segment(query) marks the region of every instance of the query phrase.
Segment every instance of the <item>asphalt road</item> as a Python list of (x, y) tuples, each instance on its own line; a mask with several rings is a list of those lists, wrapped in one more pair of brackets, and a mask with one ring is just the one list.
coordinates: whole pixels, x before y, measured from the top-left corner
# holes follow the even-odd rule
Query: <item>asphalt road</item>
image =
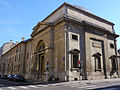
[(71, 82), (64, 82), (60, 83), (46, 84), (33, 84), (26, 82), (19, 82), (9, 81), (4, 79), (0, 79), (0, 90), (120, 90), (120, 81), (108, 82), (91, 83), (87, 83)]

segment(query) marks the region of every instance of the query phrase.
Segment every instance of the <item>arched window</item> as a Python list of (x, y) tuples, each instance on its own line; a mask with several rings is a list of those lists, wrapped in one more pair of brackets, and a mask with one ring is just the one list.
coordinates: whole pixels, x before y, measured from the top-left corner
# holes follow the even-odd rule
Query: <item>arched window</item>
[(115, 55), (113, 55), (108, 58), (112, 60), (111, 61), (112, 70), (117, 70), (118, 68), (117, 63), (116, 65), (116, 60), (117, 56)]
[(101, 71), (101, 54), (99, 52), (94, 54), (93, 55), (95, 62), (95, 72), (98, 71), (102, 72)]
[(45, 49), (45, 47), (44, 43), (42, 43), (39, 48), (39, 51), (41, 51)]

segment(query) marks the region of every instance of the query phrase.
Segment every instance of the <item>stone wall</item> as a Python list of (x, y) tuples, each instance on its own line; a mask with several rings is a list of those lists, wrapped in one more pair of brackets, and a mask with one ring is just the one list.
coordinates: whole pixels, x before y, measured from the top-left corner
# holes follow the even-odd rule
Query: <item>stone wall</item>
[(55, 26), (54, 39), (54, 61), (55, 65), (54, 63), (55, 67), (54, 65), (54, 72), (56, 80), (58, 78), (60, 79), (58, 80), (64, 81), (65, 79), (65, 22), (64, 21), (59, 24)]
[[(23, 42), (19, 43), (19, 44), (15, 46), (4, 54), (3, 54), (1, 63), (2, 65), (2, 73), (7, 74), (5, 75), (12, 74), (16, 74), (20, 73), (24, 75), (24, 69), (25, 71), (24, 67), (25, 49), (26, 45), (25, 47), (25, 43), (21, 43)], [(4, 63), (6, 64), (3, 64)]]
[[(86, 71), (88, 75), (88, 79), (93, 79), (93, 78), (95, 79), (96, 78), (97, 80), (97, 76), (99, 76), (98, 79), (101, 75), (102, 78), (110, 78), (111, 66), (112, 68), (111, 63), (111, 62), (109, 58), (111, 55), (115, 55), (115, 48), (112, 48), (111, 50), (110, 46), (111, 42), (114, 46), (114, 44), (113, 40), (111, 40), (104, 36), (100, 37), (102, 36), (97, 36), (97, 35), (86, 32), (86, 59), (87, 67), (86, 65), (87, 70), (88, 71)], [(101, 74), (98, 72), (99, 75), (95, 76), (93, 76), (97, 74), (98, 73), (93, 71), (94, 63), (92, 59), (94, 58), (91, 56), (93, 53), (98, 52), (102, 53), (102, 58), (103, 58), (101, 62), (103, 62), (102, 64), (103, 70), (102, 68), (103, 73), (102, 71)], [(97, 40), (101, 42), (103, 44), (99, 44), (101, 45), (101, 48), (97, 47), (99, 48), (94, 48), (90, 45), (92, 45), (94, 40)], [(92, 41), (90, 40), (93, 39)]]
[(107, 30), (111, 31), (109, 32), (114, 32), (113, 29), (113, 25), (111, 24), (109, 24), (102, 20), (94, 17), (95, 16), (89, 15), (88, 14), (76, 9), (72, 7), (68, 7), (67, 10), (68, 16), (70, 16), (74, 18), (77, 18), (79, 20), (90, 22), (94, 24), (98, 25), (106, 29)]

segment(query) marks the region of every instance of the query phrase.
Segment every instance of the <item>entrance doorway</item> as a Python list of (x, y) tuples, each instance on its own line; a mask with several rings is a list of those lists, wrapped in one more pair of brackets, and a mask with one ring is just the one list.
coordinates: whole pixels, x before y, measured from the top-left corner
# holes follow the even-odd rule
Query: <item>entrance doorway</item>
[(44, 75), (45, 65), (44, 67), (45, 62), (44, 58), (44, 54), (39, 55), (41, 54), (39, 54), (38, 65), (38, 75), (41, 75), (39, 76)]
[(36, 49), (37, 53), (37, 78), (43, 78), (45, 69), (45, 45), (43, 41), (41, 39), (38, 44)]

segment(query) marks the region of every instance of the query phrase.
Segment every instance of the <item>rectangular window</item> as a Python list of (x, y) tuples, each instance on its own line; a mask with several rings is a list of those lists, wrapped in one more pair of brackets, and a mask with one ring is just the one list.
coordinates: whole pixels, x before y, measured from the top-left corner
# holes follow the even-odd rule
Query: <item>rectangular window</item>
[(110, 48), (114, 48), (114, 44), (110, 43)]
[(19, 61), (21, 58), (21, 54), (19, 54)]
[(96, 69), (101, 70), (101, 58), (99, 57), (97, 58), (98, 62), (98, 68)]
[(18, 72), (20, 69), (20, 63), (18, 66)]
[(20, 49), (21, 51), (21, 47), (20, 45)]
[(76, 35), (72, 34), (72, 39), (78, 41), (78, 35)]
[(99, 56), (97, 57), (95, 57), (95, 72), (98, 71), (102, 72), (101, 71), (101, 57)]
[(15, 56), (15, 62), (16, 60), (16, 54)]
[(27, 53), (27, 60), (29, 57), (29, 53)]
[(78, 54), (73, 54), (73, 68), (78, 68), (78, 64), (79, 56)]

